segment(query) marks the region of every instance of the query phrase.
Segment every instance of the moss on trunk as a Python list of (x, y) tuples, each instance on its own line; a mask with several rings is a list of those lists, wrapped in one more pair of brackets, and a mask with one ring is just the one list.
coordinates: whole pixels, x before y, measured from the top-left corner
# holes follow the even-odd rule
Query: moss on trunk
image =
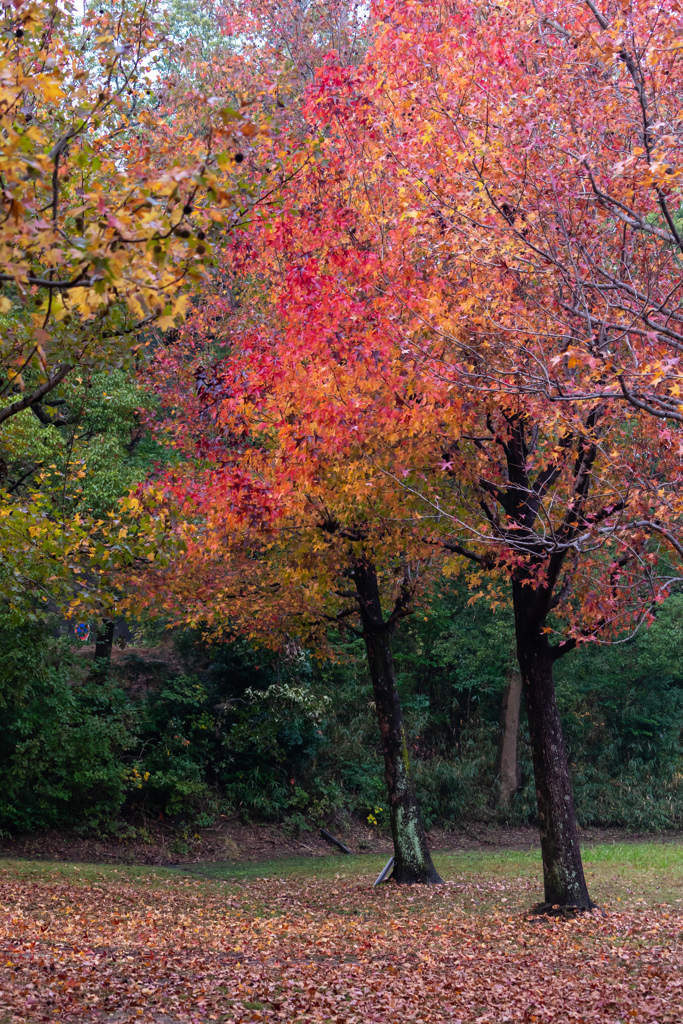
[(391, 645), (392, 626), (384, 621), (381, 608), (378, 584), (374, 566), (366, 562), (358, 562), (355, 567), (354, 576), (360, 601), (362, 625), (380, 732), (384, 760), (394, 851), (393, 879), (401, 884), (438, 883), (442, 881), (433, 865), (416, 797), (412, 766), (406, 736), (399, 693), (397, 687)]

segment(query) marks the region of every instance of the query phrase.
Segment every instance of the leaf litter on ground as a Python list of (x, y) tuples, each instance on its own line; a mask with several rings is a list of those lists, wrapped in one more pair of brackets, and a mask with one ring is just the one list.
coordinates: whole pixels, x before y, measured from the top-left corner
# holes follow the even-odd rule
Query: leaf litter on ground
[(670, 906), (606, 908), (572, 919), (534, 917), (526, 911), (537, 892), (537, 881), (523, 877), (500, 880), (464, 875), (437, 887), (372, 887), (373, 877), (295, 878), (254, 878), (236, 883), (178, 877), (170, 873), (117, 878), (112, 873), (89, 879), (46, 872), (30, 877), (0, 869), (0, 1021), (4, 1024), (95, 1022), (158, 1024), (276, 1021), (344, 1024), (430, 1022), (457, 1024), (578, 1022), (671, 1024), (683, 1021), (683, 912)]

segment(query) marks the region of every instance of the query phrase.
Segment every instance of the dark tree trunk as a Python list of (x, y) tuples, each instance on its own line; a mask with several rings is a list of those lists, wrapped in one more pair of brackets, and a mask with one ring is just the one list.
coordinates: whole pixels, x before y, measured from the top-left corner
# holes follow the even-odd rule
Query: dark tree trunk
[(518, 755), (518, 742), (519, 724), (522, 690), (522, 679), (518, 671), (509, 673), (508, 681), (503, 694), (500, 723), (500, 732), (496, 770), (496, 779), (495, 804), (502, 808), (508, 807), (513, 796), (521, 787), (521, 776)]
[(583, 870), (576, 821), (575, 809), (553, 675), (554, 652), (540, 626), (529, 625), (529, 608), (534, 596), (532, 588), (515, 580), (513, 590), (518, 656), (527, 710), (532, 751), (541, 840), (546, 905), (590, 909), (593, 905), (588, 892)]
[[(547, 617), (558, 609), (571, 591), (575, 565), (565, 566), (566, 559), (580, 531), (609, 518), (617, 506), (604, 507), (587, 519), (586, 509), (598, 447), (596, 426), (606, 406), (599, 402), (589, 410), (582, 429), (567, 428), (558, 436), (549, 462), (537, 462), (541, 423), (535, 422), (530, 410), (503, 408), (487, 411), (486, 426), (498, 451), (499, 484), (487, 477), (479, 477), (480, 506), (504, 547), (500, 559), (490, 551), (483, 554), (464, 548), (458, 540), (448, 543), (449, 549), (472, 560), (487, 571), (506, 564), (511, 574), (517, 652), (529, 722), (542, 849), (546, 908), (556, 906), (589, 909), (592, 905), (583, 873), (572, 790), (553, 677), (553, 662), (576, 645), (576, 637), (570, 636), (551, 647), (546, 630)], [(562, 490), (573, 444), (576, 444), (572, 483), (566, 495)], [(549, 529), (547, 520), (554, 502), (561, 511), (561, 519)], [(494, 503), (502, 509), (503, 517), (492, 507)], [(543, 521), (539, 527), (539, 517), (544, 504)]]
[(384, 759), (394, 851), (393, 879), (401, 884), (438, 883), (442, 881), (433, 865), (417, 801), (400, 700), (397, 688), (391, 645), (392, 626), (383, 620), (375, 567), (360, 561), (353, 572), (360, 601), (363, 631), (379, 726)]
[(115, 625), (114, 621), (108, 620), (97, 630), (96, 637), (93, 670), (92, 674), (96, 677), (104, 677), (110, 667)]

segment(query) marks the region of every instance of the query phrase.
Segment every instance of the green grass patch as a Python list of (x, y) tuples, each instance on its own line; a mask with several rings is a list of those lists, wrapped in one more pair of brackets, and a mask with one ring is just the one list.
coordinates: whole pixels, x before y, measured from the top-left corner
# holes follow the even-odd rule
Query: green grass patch
[(177, 872), (172, 869), (159, 866), (139, 865), (115, 865), (66, 862), (38, 861), (15, 858), (0, 858), (0, 875), (9, 874), (22, 879), (33, 879), (40, 882), (56, 881), (61, 879), (71, 882), (80, 881), (85, 884), (96, 884), (97, 882), (119, 880), (124, 883), (154, 884), (155, 881), (160, 883), (177, 877)]
[[(680, 904), (683, 900), (683, 843), (651, 843), (614, 843), (584, 846), (583, 853), (585, 873), (594, 899), (600, 904)], [(433, 854), (435, 864), (444, 881), (476, 882), (482, 885), (481, 899), (468, 902), (472, 907), (487, 909), (497, 900), (500, 886), (505, 885), (511, 909), (521, 908), (542, 897), (542, 865), (540, 851), (498, 851), (492, 852), (462, 851)], [(375, 880), (386, 860), (376, 855), (332, 856), (276, 859), (255, 864), (237, 864), (230, 862), (191, 865), (174, 869), (191, 877), (238, 882), (261, 878), (277, 878), (299, 880), (306, 878)]]
[[(297, 857), (275, 859), (254, 863), (237, 863), (233, 861), (193, 864), (167, 870), (213, 878), (236, 879), (305, 876), (320, 878), (349, 877), (377, 874), (386, 862), (386, 856), (372, 855)], [(618, 843), (584, 846), (583, 857), (585, 866), (600, 872), (606, 870), (617, 870), (627, 874), (638, 871), (647, 873), (666, 871), (683, 877), (683, 843), (653, 843)], [(499, 877), (532, 877), (541, 870), (541, 851), (525, 851), (503, 850), (494, 852), (465, 851), (433, 853), (434, 863), (444, 879), (452, 879), (464, 873), (481, 873)]]
[[(92, 886), (103, 880), (154, 888), (172, 884), (228, 887), (233, 890), (258, 879), (290, 879), (294, 885), (307, 879), (374, 881), (387, 859), (382, 855), (330, 855), (319, 857), (290, 857), (255, 863), (216, 862), (173, 867), (60, 863), (9, 859), (0, 860), (0, 873), (43, 881), (66, 880)], [(584, 868), (593, 898), (600, 904), (680, 905), (683, 901), (683, 843), (590, 844), (583, 848)], [(468, 895), (463, 897), (464, 905), (471, 909), (487, 909), (502, 899), (509, 900), (510, 909), (526, 907), (542, 896), (542, 865), (539, 851), (502, 851), (491, 852), (470, 851), (434, 853), (434, 863), (444, 880), (468, 885)], [(481, 887), (472, 895), (471, 884)]]

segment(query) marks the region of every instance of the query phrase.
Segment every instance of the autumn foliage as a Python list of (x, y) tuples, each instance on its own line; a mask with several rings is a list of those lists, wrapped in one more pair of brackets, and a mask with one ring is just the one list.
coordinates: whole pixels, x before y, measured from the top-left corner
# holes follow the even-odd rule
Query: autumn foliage
[(111, 876), (84, 883), (57, 878), (19, 881), (6, 874), (1, 887), (3, 964), (0, 1009), (19, 1023), (54, 1018), (76, 1022), (113, 1014), (123, 1022), (166, 1017), (175, 1021), (217, 1020), (239, 1022), (293, 1020), (361, 1022), (401, 1020), (419, 1022), (552, 1022), (559, 1018), (601, 1024), (621, 1019), (672, 1024), (680, 1019), (680, 911), (665, 907), (612, 909), (571, 920), (529, 918), (517, 906), (529, 896), (525, 881), (510, 883), (480, 876), (462, 876), (437, 889), (370, 889), (370, 879), (259, 879), (232, 885), (171, 877), (143, 881)]
[[(552, 664), (582, 642), (613, 640), (646, 622), (677, 579), (680, 459), (666, 420), (677, 422), (674, 296), (679, 286), (676, 167), (667, 159), (677, 125), (673, 98), (679, 65), (676, 15), (641, 3), (636, 11), (598, 11), (594, 6), (521, 3), (502, 10), (456, 4), (377, 4), (368, 56), (356, 67), (328, 53), (290, 124), (300, 156), (279, 170), (278, 202), (226, 247), (222, 286), (189, 318), (186, 346), (161, 359), (161, 391), (191, 377), (194, 416), (186, 428), (172, 427), (189, 458), (167, 483), (181, 510), (189, 561), (153, 583), (188, 618), (238, 630), (245, 617), (266, 638), (359, 613), (366, 635), (368, 598), (358, 587), (367, 566), (380, 577), (395, 613), (411, 609), (419, 564), (437, 568), (446, 552), (475, 564), (490, 602), (512, 601), (534, 753), (549, 902), (591, 906), (581, 870), (568, 770), (553, 682)], [(263, 66), (253, 69), (253, 90), (269, 78)]]
[(190, 40), (178, 61), (146, 9), (86, 15), (79, 45), (63, 12), (27, 6), (7, 15), (4, 46), (5, 216), (1, 222), (3, 350), (8, 395), (0, 422), (42, 402), (74, 368), (131, 363), (158, 402), (145, 424), (170, 456), (124, 505), (126, 520), (58, 524), (40, 494), (19, 512), (10, 500), (1, 512), (23, 548), (37, 548), (42, 572), (20, 577), (48, 583), (43, 563), (89, 581), (114, 567), (121, 608), (162, 614), (226, 640), (237, 635), (275, 647), (288, 642), (325, 654), (330, 628), (356, 631), (365, 642), (384, 757), (399, 882), (437, 881), (420, 821), (390, 641), (401, 621), (417, 610), (427, 581), (468, 570), (473, 599), (512, 607), (533, 758), (544, 867), (545, 905), (590, 910), (552, 666), (581, 644), (620, 642), (648, 623), (681, 578), (681, 258), (683, 250), (679, 168), (681, 41), (679, 5), (515, 1), (510, 5), (378, 1), (370, 6), (321, 0), (310, 5), (231, 4), (210, 7), (218, 39), (207, 54)]
[[(309, 159), (282, 188), (278, 205), (226, 253), (230, 297), (224, 291), (192, 315), (192, 345), (209, 323), (213, 356), (203, 347), (195, 392), (213, 432), (201, 453), (272, 481), (271, 504), (329, 509), (330, 519), (339, 518), (339, 497), (350, 498), (355, 518), (379, 517), (411, 526), (420, 515), (419, 540), (467, 544), (486, 567), (531, 570), (534, 575), (566, 571), (567, 552), (582, 558), (581, 572), (569, 572), (561, 608), (572, 642), (637, 624), (670, 584), (653, 569), (653, 536), (675, 541), (678, 458), (667, 428), (627, 407), (625, 375), (634, 357), (643, 371), (647, 333), (637, 327), (635, 310), (625, 313), (620, 334), (599, 303), (619, 307), (595, 266), (627, 260), (617, 198), (612, 205), (590, 189), (590, 174), (570, 153), (588, 151), (592, 126), (607, 120), (619, 143), (629, 147), (639, 131), (640, 94), (620, 88), (621, 75), (633, 90), (633, 70), (607, 42), (606, 30), (584, 5), (542, 14), (540, 31), (523, 3), (502, 13), (411, 4), (377, 9), (375, 42), (363, 67), (351, 70), (330, 57), (308, 97)], [(638, 195), (644, 227), (629, 235), (629, 280), (662, 264), (657, 281), (669, 290), (678, 280), (670, 243), (650, 221), (665, 199), (652, 175), (644, 172)], [(527, 434), (525, 473), (539, 498), (533, 519), (521, 526), (499, 500), (509, 484), (510, 460), (500, 445), (515, 431)], [(617, 61), (601, 92), (590, 86), (596, 46)], [(583, 322), (565, 299), (586, 294)], [(323, 492), (325, 475), (335, 476), (336, 505)], [(582, 134), (570, 152), (559, 132)], [(669, 65), (657, 69), (667, 90), (672, 79)], [(669, 19), (658, 20), (661, 39), (673, 31)], [(216, 500), (211, 514), (224, 515), (226, 504)], [(572, 282), (570, 268), (593, 277)], [(168, 356), (177, 379), (177, 352)], [(320, 130), (331, 135), (320, 150)]]
[(144, 7), (125, 10), (119, 18), (95, 9), (78, 34), (73, 18), (61, 8), (27, 4), (4, 9), (2, 56), (3, 194), (4, 211), (0, 241), (3, 281), (13, 287), (2, 299), (2, 312), (16, 314), (3, 325), (2, 362), (12, 381), (35, 368), (36, 386), (1, 411), (1, 421), (36, 402), (55, 388), (74, 365), (105, 365), (140, 348), (135, 336), (145, 324), (172, 325), (185, 308), (184, 287), (203, 278), (202, 239), (211, 220), (201, 203), (209, 191), (216, 219), (231, 200), (223, 168), (232, 166), (232, 153), (225, 151), (225, 124), (218, 115), (202, 142), (180, 146), (177, 138), (165, 139), (148, 107), (155, 66), (166, 41)]

